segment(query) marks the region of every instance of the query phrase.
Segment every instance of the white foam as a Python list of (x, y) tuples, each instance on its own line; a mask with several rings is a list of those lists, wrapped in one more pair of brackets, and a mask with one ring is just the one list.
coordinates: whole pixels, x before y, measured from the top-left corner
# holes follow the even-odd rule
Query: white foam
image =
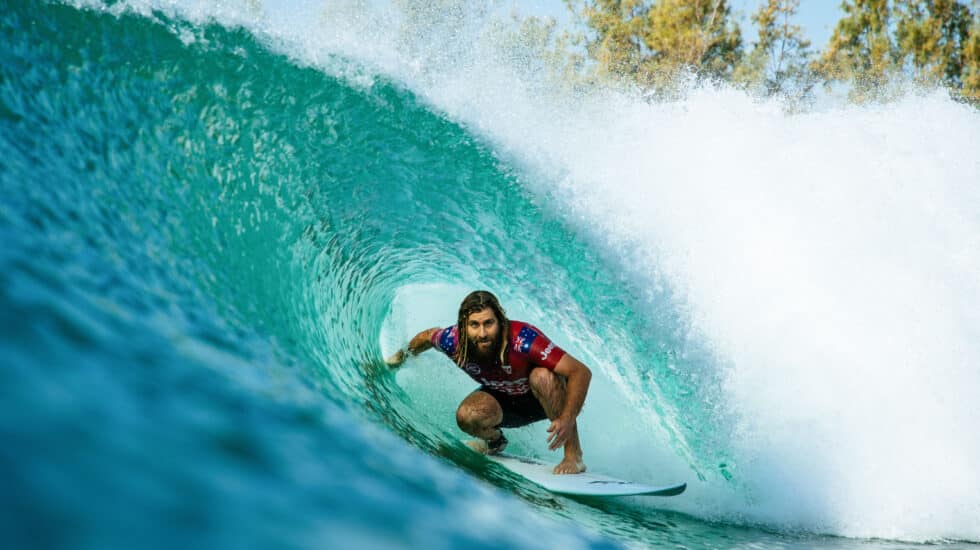
[(703, 89), (672, 105), (649, 104), (633, 96), (604, 90), (572, 95), (537, 72), (535, 59), (505, 46), (508, 22), (453, 1), (434, 9), (403, 1), (395, 12), (377, 2), (330, 2), (326, 9), (307, 3), (269, 2), (259, 16), (228, 3), (216, 13), (207, 2), (164, 3), (246, 24), (303, 62), (326, 67), (332, 55), (343, 55), (406, 85), (439, 110), (491, 141), (498, 150), (536, 175), (534, 190), (554, 197), (564, 218), (600, 245), (622, 254), (622, 266), (641, 284), (667, 283), (676, 291), (689, 333), (714, 353), (727, 413), (714, 420), (734, 463), (735, 482), (712, 476), (674, 504), (690, 512), (849, 535), (917, 540), (941, 538), (980, 540), (980, 435), (980, 199), (980, 115), (937, 92), (880, 107), (825, 106), (820, 112), (789, 116), (774, 102), (760, 103), (729, 89)]

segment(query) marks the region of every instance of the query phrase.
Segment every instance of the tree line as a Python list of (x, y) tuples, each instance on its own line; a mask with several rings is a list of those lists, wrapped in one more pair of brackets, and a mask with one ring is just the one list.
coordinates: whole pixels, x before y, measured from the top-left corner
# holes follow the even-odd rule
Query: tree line
[(955, 97), (980, 106), (980, 11), (977, 0), (842, 0), (842, 14), (824, 50), (814, 49), (796, 20), (800, 0), (762, 0), (750, 18), (755, 32), (747, 41), (726, 0), (565, 0), (567, 6), (587, 31), (577, 36), (564, 35), (558, 42), (565, 64), (579, 78), (624, 80), (660, 95), (676, 93), (690, 78), (722, 80), (764, 95), (778, 95), (799, 99), (810, 98), (815, 86), (843, 84), (853, 100), (863, 101), (888, 95), (889, 84), (899, 81), (947, 87)]

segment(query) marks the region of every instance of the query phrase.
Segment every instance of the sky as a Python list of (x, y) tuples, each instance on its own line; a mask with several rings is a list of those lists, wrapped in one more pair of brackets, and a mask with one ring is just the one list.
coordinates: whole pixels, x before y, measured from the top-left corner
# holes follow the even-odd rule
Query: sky
[[(807, 37), (810, 41), (813, 49), (820, 50), (824, 48), (828, 42), (834, 27), (843, 14), (840, 8), (841, 2), (837, 0), (801, 0), (797, 16), (796, 24), (802, 26)], [(742, 29), (744, 39), (748, 42), (754, 41), (755, 35), (755, 29), (749, 17), (761, 4), (762, 0), (729, 0), (733, 13), (739, 16), (739, 23)]]

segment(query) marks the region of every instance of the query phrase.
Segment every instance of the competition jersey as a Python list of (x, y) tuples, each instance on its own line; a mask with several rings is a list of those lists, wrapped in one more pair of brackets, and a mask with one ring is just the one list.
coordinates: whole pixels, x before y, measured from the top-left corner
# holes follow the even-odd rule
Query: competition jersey
[[(471, 378), (490, 390), (514, 396), (527, 394), (530, 390), (529, 373), (534, 367), (542, 367), (553, 370), (565, 353), (534, 326), (520, 321), (511, 320), (509, 324), (509, 334), (506, 342), (507, 350), (504, 366), (497, 364), (499, 359), (495, 357), (491, 365), (483, 365), (468, 359), (467, 364), (461, 367)], [(454, 325), (435, 332), (431, 338), (432, 344), (454, 360), (459, 346), (458, 327)]]

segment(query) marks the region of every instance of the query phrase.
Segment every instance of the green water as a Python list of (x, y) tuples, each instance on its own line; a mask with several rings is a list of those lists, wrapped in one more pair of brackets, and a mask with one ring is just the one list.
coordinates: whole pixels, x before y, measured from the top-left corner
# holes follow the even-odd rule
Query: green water
[[(188, 22), (159, 12), (122, 15), (49, 3), (6, 2), (0, 16), (0, 188), (2, 339), (0, 343), (4, 503), (0, 531), (11, 547), (325, 546), (554, 547), (676, 546), (681, 547), (899, 547), (899, 543), (826, 537), (783, 525), (767, 525), (709, 505), (708, 486), (739, 494), (738, 468), (726, 447), (729, 413), (718, 399), (720, 377), (709, 349), (689, 338), (687, 317), (668, 288), (649, 289), (625, 274), (619, 254), (575, 230), (570, 211), (553, 195), (530, 191), (533, 175), (393, 80), (375, 78), (366, 86), (292, 60), (241, 28)], [(584, 500), (554, 496), (465, 450), (452, 418), (456, 402), (471, 389), (469, 380), (431, 353), (393, 374), (381, 361), (385, 348), (430, 322), (450, 324), (462, 292), (476, 287), (494, 289), (514, 317), (532, 321), (590, 365), (603, 365), (580, 423), (591, 467), (614, 474), (688, 481), (694, 494), (673, 499)], [(514, 450), (541, 455), (545, 435), (541, 426), (514, 433)]]

